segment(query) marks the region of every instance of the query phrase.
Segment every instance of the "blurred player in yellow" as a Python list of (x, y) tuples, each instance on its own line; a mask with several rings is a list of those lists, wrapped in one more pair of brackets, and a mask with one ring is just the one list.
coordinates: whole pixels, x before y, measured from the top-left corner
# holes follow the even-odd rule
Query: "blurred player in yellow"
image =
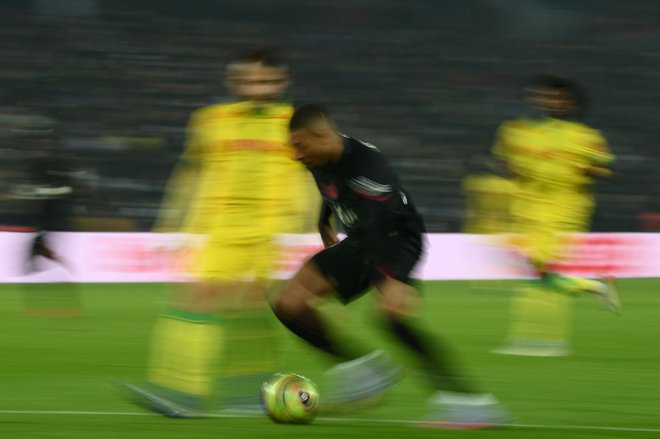
[(569, 296), (584, 293), (591, 293), (604, 300), (610, 309), (618, 313), (620, 309), (618, 294), (609, 280), (596, 280), (563, 275), (553, 270), (553, 264), (565, 257), (568, 241), (573, 233), (588, 232), (595, 203), (592, 188), (595, 179), (611, 176), (610, 165), (614, 158), (602, 134), (579, 120), (585, 107), (584, 95), (578, 85), (568, 79), (552, 76), (538, 76), (529, 81), (524, 90), (524, 97), (537, 113), (535, 117), (519, 118), (504, 122), (497, 132), (493, 153), (506, 163), (517, 185), (511, 206), (515, 233), (513, 243), (528, 260), (539, 278), (519, 290), (512, 303), (512, 319), (508, 344), (495, 352), (507, 354), (549, 356), (566, 355), (569, 351)]
[(167, 313), (161, 317), (154, 331), (147, 381), (145, 386), (125, 385), (138, 402), (152, 410), (169, 416), (190, 417), (212, 409), (218, 393), (223, 397), (223, 408), (253, 410), (258, 403), (258, 390), (263, 379), (272, 373), (274, 366), (274, 336), (269, 309), (265, 298), (272, 267), (276, 259), (275, 235), (282, 232), (301, 232), (308, 211), (312, 184), (303, 167), (294, 161), (288, 138), (288, 124), (294, 108), (281, 99), (290, 82), (289, 68), (276, 49), (261, 49), (242, 54), (227, 64), (226, 87), (235, 99), (228, 102), (206, 106), (194, 112), (189, 121), (185, 151), (169, 182), (161, 215), (156, 226), (156, 230), (206, 236), (204, 243), (190, 258), (189, 273), (198, 280), (179, 292)]
[[(463, 233), (478, 235), (473, 244), (480, 248), (506, 248), (508, 244), (506, 237), (511, 231), (511, 204), (516, 185), (510, 176), (505, 164), (500, 161), (487, 157), (476, 157), (468, 163), (469, 174), (463, 179), (461, 189), (466, 201), (465, 220), (463, 226)], [(478, 281), (470, 281), (470, 288), (475, 291), (509, 289), (500, 280), (492, 281), (480, 280)], [(474, 263), (471, 258), (467, 263)]]
[(463, 229), (464, 233), (490, 235), (509, 233), (511, 229), (511, 219), (510, 204), (516, 185), (508, 176), (507, 170), (500, 162), (486, 158), (477, 158), (470, 163), (470, 173), (462, 180), (462, 191), (467, 203), (465, 223)]

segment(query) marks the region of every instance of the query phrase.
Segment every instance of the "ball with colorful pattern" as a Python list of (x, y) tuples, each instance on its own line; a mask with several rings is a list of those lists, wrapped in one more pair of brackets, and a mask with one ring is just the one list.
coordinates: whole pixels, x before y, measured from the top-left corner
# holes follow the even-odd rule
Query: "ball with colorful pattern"
[(316, 417), (319, 405), (319, 394), (317, 388), (313, 382), (302, 376), (297, 374), (290, 373), (288, 374), (276, 374), (262, 384), (262, 401), (268, 415), (274, 422), (286, 424), (304, 424), (311, 423)]

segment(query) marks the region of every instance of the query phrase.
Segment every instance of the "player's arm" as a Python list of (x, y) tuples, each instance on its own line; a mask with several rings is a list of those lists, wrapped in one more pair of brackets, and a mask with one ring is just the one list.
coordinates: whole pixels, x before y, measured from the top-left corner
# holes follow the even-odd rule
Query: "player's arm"
[(200, 127), (193, 114), (188, 126), (185, 150), (172, 172), (168, 181), (161, 206), (153, 229), (158, 232), (179, 232), (183, 226), (187, 210), (193, 198), (201, 166), (201, 161), (200, 157), (201, 145), (199, 133)]
[(585, 174), (593, 178), (602, 179), (608, 178), (612, 176), (612, 169), (610, 165), (603, 165), (599, 164), (590, 166), (585, 169)]
[(588, 163), (584, 169), (584, 174), (594, 178), (601, 179), (610, 178), (612, 175), (612, 165), (615, 159), (614, 155), (612, 154), (605, 138), (598, 131), (594, 130), (590, 135), (586, 142), (585, 153), (588, 159)]
[(332, 210), (328, 204), (324, 201), (321, 206), (319, 217), (318, 229), (322, 239), (323, 243), (326, 248), (336, 244), (340, 241), (338, 240), (337, 234), (331, 222)]
[(498, 128), (495, 135), (493, 145), (491, 149), (492, 156), (495, 162), (495, 166), (504, 170), (506, 170), (509, 175), (515, 175), (514, 171), (510, 165), (511, 151), (509, 138), (512, 124), (516, 123), (516, 121), (504, 121)]

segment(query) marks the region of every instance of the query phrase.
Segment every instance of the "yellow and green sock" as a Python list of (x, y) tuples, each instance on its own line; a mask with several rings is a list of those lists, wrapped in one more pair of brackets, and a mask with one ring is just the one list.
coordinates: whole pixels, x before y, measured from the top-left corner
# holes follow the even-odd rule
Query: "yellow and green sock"
[(213, 378), (223, 337), (223, 331), (216, 318), (207, 313), (185, 311), (180, 309), (173, 309), (161, 317), (155, 328), (147, 378), (149, 382), (165, 389), (199, 398), (200, 402), (206, 399), (213, 393)]
[(226, 335), (224, 348), (226, 352), (219, 364), (219, 372), (218, 391), (225, 406), (253, 405), (259, 403), (259, 390), (262, 383), (274, 373), (277, 363), (277, 329), (274, 324), (274, 318), (268, 309), (260, 310), (242, 311), (222, 316)]
[(553, 289), (570, 294), (593, 293), (602, 289), (603, 283), (597, 280), (578, 277), (565, 275), (549, 271), (544, 273), (541, 282), (548, 288)]
[(512, 299), (511, 306), (511, 322), (509, 338), (513, 343), (527, 343), (551, 346), (568, 345), (570, 334), (570, 318), (571, 310), (570, 303), (571, 297), (564, 294), (559, 294), (540, 285), (531, 284), (520, 288)]

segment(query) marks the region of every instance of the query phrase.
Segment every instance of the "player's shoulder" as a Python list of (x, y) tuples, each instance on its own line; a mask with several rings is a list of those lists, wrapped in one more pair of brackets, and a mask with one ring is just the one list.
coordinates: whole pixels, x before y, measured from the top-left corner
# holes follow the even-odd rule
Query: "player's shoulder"
[[(191, 115), (191, 120), (201, 121), (208, 120), (213, 120), (217, 121), (220, 118), (237, 118), (253, 116), (255, 112), (253, 105), (250, 101), (240, 100), (230, 100), (228, 101), (213, 103), (199, 108), (193, 111)], [(294, 112), (294, 107), (290, 102), (284, 101), (278, 101), (268, 105), (263, 114), (271, 118), (280, 118), (289, 120)]]
[(592, 133), (600, 133), (599, 129), (583, 121), (570, 121), (569, 124), (572, 128), (574, 130), (578, 132), (591, 134)]
[(349, 145), (349, 150), (350, 160), (354, 168), (360, 172), (371, 172), (380, 173), (385, 172), (390, 169), (389, 161), (377, 146), (367, 141), (342, 134), (346, 138)]
[(295, 110), (294, 104), (286, 100), (281, 100), (271, 103), (269, 109), (270, 107), (270, 113), (273, 114), (287, 117), (289, 120), (293, 114)]
[(349, 154), (348, 161), (351, 174), (361, 179), (372, 180), (389, 180), (396, 178), (393, 170), (388, 160), (374, 144), (366, 141), (341, 134), (349, 144)]
[(350, 150), (351, 155), (355, 156), (378, 157), (382, 157), (382, 154), (379, 148), (375, 145), (369, 142), (351, 136), (346, 134), (340, 133), (343, 139), (348, 143)]
[(507, 119), (501, 122), (498, 128), (503, 131), (512, 130), (531, 130), (534, 124), (531, 121), (531, 120), (525, 117), (517, 117), (513, 118)]
[(226, 101), (222, 102), (218, 102), (209, 104), (192, 111), (191, 118), (200, 120), (208, 118), (212, 118), (220, 116), (225, 116), (243, 112), (247, 110), (247, 102), (243, 101)]
[(189, 119), (189, 125), (198, 125), (203, 124), (211, 120), (215, 120), (224, 113), (225, 109), (225, 103), (214, 103), (212, 104), (206, 105), (198, 108), (191, 112)]
[(586, 141), (601, 142), (605, 140), (604, 136), (600, 130), (582, 121), (565, 121), (566, 130), (571, 135), (582, 140)]

